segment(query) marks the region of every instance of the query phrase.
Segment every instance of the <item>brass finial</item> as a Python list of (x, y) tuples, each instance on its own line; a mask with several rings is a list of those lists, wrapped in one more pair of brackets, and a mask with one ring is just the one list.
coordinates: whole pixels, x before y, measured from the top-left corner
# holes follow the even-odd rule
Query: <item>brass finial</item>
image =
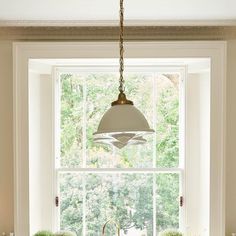
[(117, 100), (112, 102), (111, 104), (112, 106), (119, 105), (133, 105), (133, 102), (127, 99), (125, 93), (122, 91), (121, 91), (118, 96), (118, 99)]

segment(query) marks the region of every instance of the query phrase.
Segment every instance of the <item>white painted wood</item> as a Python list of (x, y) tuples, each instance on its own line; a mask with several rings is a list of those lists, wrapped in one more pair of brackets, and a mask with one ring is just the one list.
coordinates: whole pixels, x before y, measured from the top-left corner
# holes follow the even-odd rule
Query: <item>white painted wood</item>
[(184, 201), (183, 206), (179, 206), (179, 213), (180, 215), (179, 220), (180, 230), (183, 232), (187, 231), (186, 230), (186, 224), (187, 220), (186, 217), (187, 213), (186, 194), (186, 177), (187, 179), (186, 170), (186, 138), (187, 140), (186, 133), (186, 99), (187, 99), (186, 94), (186, 86), (187, 82), (189, 65), (186, 65), (180, 72), (180, 76), (179, 95), (180, 99), (179, 114), (179, 166), (182, 170), (180, 173), (180, 196), (182, 196)]
[(30, 72), (29, 75), (30, 79), (29, 84), (30, 89), (29, 90), (29, 138), (30, 136), (29, 143), (29, 156), (35, 158), (29, 158), (29, 189), (32, 189), (29, 192), (30, 206), (29, 210), (31, 215), (30, 220), (31, 230), (30, 234), (37, 232), (38, 230), (42, 228), (42, 207), (43, 203), (42, 198), (42, 183), (41, 178), (42, 170), (41, 165), (43, 164), (41, 158), (41, 124), (41, 103), (40, 98), (41, 100), (41, 93), (40, 95), (41, 89), (41, 81), (40, 74)]
[[(54, 180), (53, 184), (54, 188), (52, 189), (54, 198), (58, 196), (60, 200), (59, 182), (58, 180), (59, 176), (59, 174), (56, 170), (56, 168), (60, 167), (60, 158), (59, 160), (60, 152), (60, 122), (61, 120), (59, 116), (60, 112), (60, 96), (61, 98), (60, 90), (60, 86), (59, 73), (57, 68), (52, 66), (51, 70), (52, 78), (52, 83), (53, 83), (52, 87), (53, 105), (52, 103), (53, 109), (53, 113), (51, 123), (52, 121), (53, 133), (52, 135), (53, 139), (53, 154), (51, 159), (53, 163), (52, 164), (53, 168), (52, 173), (53, 171), (53, 180)], [(60, 208), (55, 206), (55, 204), (51, 204), (53, 205), (52, 209), (53, 223), (52, 227), (53, 231), (57, 231), (60, 227)]]
[(54, 192), (54, 174), (55, 170), (53, 150), (53, 128), (54, 124), (53, 107), (52, 78), (48, 75), (43, 75), (39, 73), (34, 73), (30, 71), (29, 74), (29, 137), (29, 186), (30, 222), (30, 235), (34, 235), (38, 231), (42, 229), (53, 229), (54, 207), (53, 203), (55, 195)]
[[(117, 58), (118, 47), (117, 43), (107, 42), (72, 42), (68, 43), (60, 42), (20, 42), (14, 44), (14, 130), (15, 144), (14, 149), (15, 183), (15, 228), (16, 236), (29, 236), (29, 148), (28, 109), (28, 60), (31, 58), (46, 58), (44, 59), (56, 58)], [(126, 43), (126, 58), (211, 58), (211, 125), (210, 168), (210, 236), (224, 236), (225, 229), (224, 208), (224, 189), (224, 166), (225, 152), (224, 148), (225, 136), (225, 83), (226, 79), (225, 70), (225, 63), (226, 43), (213, 41), (189, 41), (185, 42), (132, 42)]]
[(58, 168), (57, 170), (60, 172), (71, 173), (75, 172), (88, 173), (132, 173), (174, 173), (178, 173), (182, 171), (182, 168)]
[(195, 234), (203, 236), (209, 236), (210, 194), (210, 122), (210, 72), (202, 73), (188, 74), (186, 94), (186, 168), (186, 199), (187, 209), (186, 228), (189, 235)]
[(203, 236), (205, 235), (209, 235), (209, 223), (210, 217), (209, 213), (210, 189), (210, 175), (209, 177), (210, 161), (210, 107), (210, 72), (199, 73), (200, 89), (200, 94), (199, 104), (201, 109), (200, 118), (200, 131), (199, 129), (200, 137), (199, 139), (201, 144), (200, 151), (200, 196), (199, 201), (201, 206), (200, 213), (200, 232)]

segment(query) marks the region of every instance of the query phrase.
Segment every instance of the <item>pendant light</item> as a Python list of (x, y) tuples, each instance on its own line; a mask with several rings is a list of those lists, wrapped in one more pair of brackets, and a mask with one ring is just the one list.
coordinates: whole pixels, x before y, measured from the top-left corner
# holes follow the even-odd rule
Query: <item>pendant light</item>
[(119, 42), (120, 50), (120, 61), (119, 59), (120, 67), (119, 92), (118, 99), (111, 103), (111, 107), (103, 116), (99, 124), (97, 132), (94, 133), (94, 141), (98, 143), (107, 144), (113, 145), (118, 148), (122, 148), (128, 145), (134, 145), (146, 143), (146, 139), (143, 138), (143, 136), (154, 132), (154, 130), (150, 128), (148, 123), (146, 119), (142, 113), (134, 106), (132, 101), (128, 100), (124, 92), (124, 79), (123, 75), (124, 67), (124, 24), (124, 15), (123, 0), (120, 0), (120, 38)]

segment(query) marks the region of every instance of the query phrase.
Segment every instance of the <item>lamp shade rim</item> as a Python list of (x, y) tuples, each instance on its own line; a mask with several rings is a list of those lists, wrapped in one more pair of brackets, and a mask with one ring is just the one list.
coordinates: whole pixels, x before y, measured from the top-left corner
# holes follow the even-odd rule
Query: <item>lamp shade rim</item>
[(134, 133), (147, 134), (156, 132), (152, 129), (134, 129), (130, 130), (125, 129), (121, 130), (100, 130), (92, 134), (95, 135), (99, 135), (106, 134), (110, 135), (122, 133)]

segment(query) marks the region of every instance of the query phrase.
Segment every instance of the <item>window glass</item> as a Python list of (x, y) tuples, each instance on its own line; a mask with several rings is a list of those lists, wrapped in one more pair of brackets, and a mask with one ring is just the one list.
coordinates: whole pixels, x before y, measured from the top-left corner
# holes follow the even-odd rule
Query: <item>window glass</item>
[(103, 115), (110, 107), (113, 100), (116, 99), (116, 86), (114, 86), (114, 82), (117, 80), (115, 74), (105, 74), (97, 73), (95, 74), (91, 74), (86, 76), (86, 109), (86, 138), (87, 136), (86, 145), (86, 156), (87, 158), (86, 163), (88, 167), (92, 167), (96, 168), (101, 167), (108, 167), (112, 165), (117, 162), (111, 161), (115, 158), (112, 151), (112, 147), (105, 145), (99, 145), (93, 142), (93, 133), (96, 132), (100, 121)]
[(83, 187), (82, 176), (77, 174), (67, 173), (61, 173), (59, 176), (60, 198), (60, 228), (63, 230), (71, 231), (77, 234), (78, 235), (82, 235), (83, 223), (82, 225), (83, 213)]
[(157, 167), (178, 167), (179, 163), (179, 74), (162, 74), (157, 77), (157, 98), (156, 109), (157, 113), (156, 124), (156, 145)]
[(161, 173), (156, 175), (156, 203), (157, 207), (156, 216), (157, 220), (156, 224), (157, 232), (160, 232), (167, 229), (178, 229), (179, 227), (179, 174), (177, 173)]
[[(144, 114), (150, 125), (157, 132), (146, 137), (147, 143), (143, 145), (130, 146), (120, 149), (105, 145), (93, 143), (93, 136), (103, 115), (110, 107), (111, 102), (117, 99), (118, 91), (117, 73), (61, 73), (60, 78), (60, 91), (61, 97), (60, 112), (60, 149), (61, 153), (58, 179), (60, 196), (60, 229), (74, 232), (79, 236), (100, 236), (102, 227), (107, 220), (112, 219), (121, 225), (121, 235), (150, 236), (167, 229), (179, 229), (179, 193), (181, 184), (179, 162), (179, 115), (180, 105), (179, 101), (180, 73), (126, 73), (125, 89), (129, 99), (133, 101), (135, 106)], [(107, 235), (115, 235), (114, 226), (107, 227)]]
[(74, 167), (76, 166), (81, 167), (83, 158), (82, 154), (83, 134), (82, 136), (83, 122), (83, 118), (82, 114), (83, 108), (83, 92), (84, 88), (83, 83), (83, 77), (73, 74), (61, 74), (61, 92), (60, 115), (60, 141), (61, 139), (60, 150), (61, 155), (60, 158), (60, 163), (62, 167)]
[[(122, 235), (134, 235), (138, 236), (153, 235), (153, 230), (152, 221), (153, 216), (152, 187), (152, 175), (148, 174), (89, 174), (86, 178), (86, 213), (87, 231), (86, 235), (92, 236), (97, 235), (101, 235), (101, 230), (104, 224), (108, 219), (112, 219), (120, 224)], [(115, 235), (114, 229), (114, 225), (106, 230), (107, 235)]]
[[(117, 168), (122, 168), (152, 167), (153, 135), (147, 137), (148, 141), (145, 145), (145, 149), (139, 146), (128, 146), (122, 149), (113, 148), (105, 145), (97, 144), (93, 142), (93, 134), (97, 129), (99, 123), (103, 115), (111, 106), (111, 102), (117, 99), (118, 93), (117, 86), (114, 85), (114, 81), (117, 81), (117, 76), (110, 74), (92, 74), (86, 77), (87, 101), (87, 167), (104, 168), (110, 167)], [(151, 126), (152, 125), (153, 109), (153, 79), (150, 75), (142, 74), (127, 74), (127, 82), (125, 86), (128, 95), (128, 99), (132, 99), (134, 103), (145, 115)]]

